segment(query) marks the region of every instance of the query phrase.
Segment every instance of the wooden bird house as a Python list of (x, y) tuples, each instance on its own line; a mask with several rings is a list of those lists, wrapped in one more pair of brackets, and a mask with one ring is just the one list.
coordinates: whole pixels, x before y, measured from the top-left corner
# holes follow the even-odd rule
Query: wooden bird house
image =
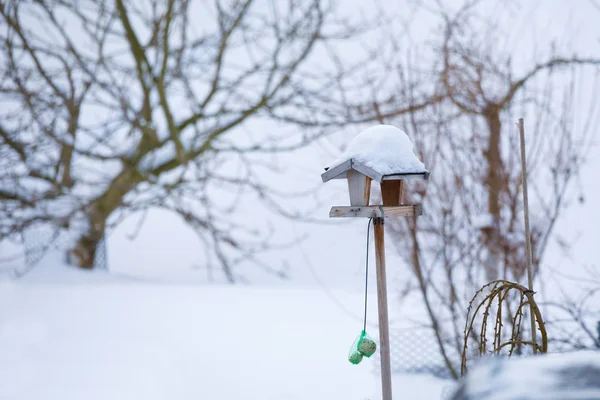
[[(341, 206), (333, 207), (330, 216), (349, 216), (380, 217), (381, 212), (387, 211), (389, 215), (407, 216), (421, 214), (420, 206), (402, 204), (402, 197), (404, 186), (404, 180), (411, 179), (421, 179), (428, 180), (429, 172), (425, 170), (418, 172), (403, 172), (399, 170), (392, 173), (384, 174), (352, 158), (332, 168), (326, 168), (326, 172), (321, 175), (323, 182), (335, 179), (347, 179), (350, 202), (350, 207)], [(371, 191), (372, 181), (378, 182), (381, 189), (382, 205), (371, 205)], [(348, 213), (353, 215), (344, 215)]]

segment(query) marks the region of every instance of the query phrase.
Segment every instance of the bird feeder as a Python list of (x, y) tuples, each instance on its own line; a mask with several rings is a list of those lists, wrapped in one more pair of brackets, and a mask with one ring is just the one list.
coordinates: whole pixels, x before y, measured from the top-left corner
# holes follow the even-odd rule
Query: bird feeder
[[(402, 205), (402, 198), (405, 179), (428, 179), (429, 171), (415, 172), (399, 172), (388, 174), (384, 174), (352, 158), (333, 168), (327, 168), (326, 172), (322, 174), (322, 181), (326, 182), (332, 179), (347, 179), (350, 202), (350, 206), (337, 206), (332, 208), (330, 217), (384, 217), (384, 215), (406, 216), (421, 215), (422, 211), (420, 205)], [(372, 180), (378, 182), (381, 189), (382, 205), (370, 205)]]
[[(399, 129), (388, 125), (378, 125), (363, 131), (352, 140), (343, 155), (337, 160), (321, 175), (323, 183), (335, 179), (347, 179), (350, 205), (332, 206), (329, 217), (360, 217), (373, 219), (376, 259), (378, 309), (382, 389), (383, 400), (392, 400), (390, 347), (389, 342), (389, 327), (384, 236), (384, 221), (387, 216), (415, 216), (422, 215), (421, 205), (404, 205), (402, 199), (405, 179), (429, 179), (429, 172), (413, 152), (413, 146), (405, 133)], [(380, 184), (382, 204), (371, 204), (371, 188), (373, 180)]]
[[(368, 129), (359, 134), (350, 145), (344, 156), (336, 162), (334, 167), (325, 168), (326, 172), (321, 175), (323, 182), (327, 182), (333, 179), (347, 179), (350, 206), (336, 206), (331, 209), (330, 217), (353, 217), (382, 218), (387, 215), (400, 216), (422, 215), (421, 205), (403, 205), (402, 200), (405, 179), (421, 179), (428, 180), (430, 174), (412, 152), (412, 145), (404, 132), (394, 127), (386, 125), (380, 125)], [(371, 205), (371, 187), (374, 180), (380, 185), (382, 205)], [(395, 159), (395, 150), (398, 150), (398, 159)], [(378, 149), (384, 154), (381, 159)]]

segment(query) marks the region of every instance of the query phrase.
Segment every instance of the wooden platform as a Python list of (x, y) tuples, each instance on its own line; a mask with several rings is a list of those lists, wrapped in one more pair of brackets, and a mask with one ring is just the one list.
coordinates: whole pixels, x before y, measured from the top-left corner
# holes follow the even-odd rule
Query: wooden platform
[(388, 216), (417, 216), (422, 215), (422, 210), (421, 205), (404, 205), (400, 206), (333, 206), (328, 216), (332, 218), (347, 217), (381, 218)]

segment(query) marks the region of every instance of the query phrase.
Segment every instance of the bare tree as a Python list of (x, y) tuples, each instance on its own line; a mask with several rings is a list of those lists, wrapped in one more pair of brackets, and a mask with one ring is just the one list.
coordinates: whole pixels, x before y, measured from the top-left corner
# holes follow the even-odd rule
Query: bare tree
[(545, 306), (552, 311), (553, 317), (550, 323), (553, 332), (552, 345), (560, 350), (600, 348), (600, 308), (598, 304), (600, 297), (600, 271), (596, 266), (584, 267), (578, 274), (565, 274), (558, 271), (553, 271), (561, 281), (566, 282), (571, 290), (567, 290), (564, 285), (557, 284), (558, 292), (546, 302)]
[[(12, 1), (0, 3), (0, 146), (2, 175), (0, 182), (0, 240), (14, 236), (25, 229), (44, 223), (81, 233), (68, 251), (73, 262), (83, 268), (93, 268), (97, 245), (107, 230), (131, 212), (157, 206), (174, 211), (196, 230), (206, 246), (207, 262), (215, 259), (231, 282), (237, 278), (232, 268), (240, 259), (257, 261), (256, 252), (268, 247), (269, 233), (258, 234), (253, 226), (231, 216), (237, 209), (237, 200), (243, 192), (272, 205), (276, 191), (260, 180), (261, 170), (267, 168), (265, 154), (294, 150), (307, 144), (329, 127), (352, 121), (344, 106), (346, 85), (360, 61), (342, 64), (335, 50), (337, 43), (353, 37), (360, 32), (343, 19), (336, 17), (335, 5), (327, 1), (217, 0), (213, 2), (184, 0), (94, 1)], [(267, 132), (255, 133), (255, 125), (267, 126)]]
[[(597, 104), (590, 103), (586, 121), (573, 121), (573, 105), (584, 68), (598, 68), (600, 59), (548, 52), (546, 56), (536, 56), (525, 66), (514, 67), (510, 51), (502, 50), (502, 34), (492, 20), (481, 15), (481, 8), (492, 7), (492, 1), (467, 1), (457, 10), (447, 10), (441, 2), (435, 2), (431, 9), (442, 26), (441, 33), (430, 49), (434, 65), (429, 72), (423, 74), (424, 68), (405, 63), (392, 70), (402, 79), (388, 102), (374, 103), (372, 113), (398, 106), (405, 108), (414, 101), (413, 88), (423, 86), (423, 79), (431, 83), (434, 95), (428, 106), (396, 118), (383, 117), (381, 121), (401, 126), (414, 140), (425, 164), (433, 171), (428, 185), (419, 184), (408, 191), (406, 202), (424, 204), (425, 216), (391, 223), (399, 253), (413, 269), (414, 281), (405, 293), (420, 291), (429, 324), (435, 335), (441, 353), (451, 374), (458, 378), (456, 355), (461, 352), (465, 313), (470, 299), (483, 284), (496, 279), (522, 281), (526, 268), (524, 230), (522, 219), (522, 184), (517, 133), (515, 123), (518, 117), (526, 117), (529, 164), (533, 264), (537, 274), (544, 260), (544, 256), (552, 237), (559, 239), (554, 227), (572, 198), (568, 190), (584, 161), (597, 115)], [(592, 81), (587, 84), (596, 86), (598, 82)]]

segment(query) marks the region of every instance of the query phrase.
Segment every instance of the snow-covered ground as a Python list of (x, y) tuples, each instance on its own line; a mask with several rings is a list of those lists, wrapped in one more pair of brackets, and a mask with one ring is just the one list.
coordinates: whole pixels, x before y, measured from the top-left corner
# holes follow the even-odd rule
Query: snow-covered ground
[(512, 358), (492, 357), (482, 362), (469, 372), (466, 379), (462, 382), (460, 394), (456, 399), (483, 400), (551, 400), (600, 399), (600, 350), (589, 350), (558, 354), (548, 354), (534, 357)]
[[(379, 377), (373, 374), (375, 359), (364, 360), (360, 365), (351, 365), (346, 358), (349, 347), (361, 328), (360, 323), (345, 314), (318, 289), (263, 286), (250, 286), (165, 284), (142, 282), (99, 272), (88, 273), (51, 265), (41, 265), (23, 279), (0, 282), (0, 400), (135, 399), (375, 399), (379, 397)], [(438, 399), (450, 389), (451, 383), (426, 376), (394, 376), (395, 391), (408, 399)], [(360, 305), (362, 294), (338, 291), (334, 294), (342, 302)]]
[[(373, 373), (375, 360), (369, 359), (354, 367), (346, 359), (348, 349), (361, 327), (360, 322), (344, 313), (314, 282), (314, 272), (340, 303), (360, 316), (362, 300), (360, 280), (363, 275), (365, 221), (326, 222), (328, 207), (348, 201), (344, 182), (331, 182), (331, 194), (324, 194), (319, 210), (323, 225), (307, 228), (308, 240), (265, 259), (265, 263), (280, 264), (289, 261), (292, 284), (262, 285), (266, 279), (252, 277), (253, 286), (164, 283), (165, 274), (173, 282), (209, 280), (198, 258), (197, 239), (180, 221), (152, 212), (136, 242), (125, 239), (138, 223), (132, 216), (108, 238), (111, 271), (134, 275), (138, 278), (60, 269), (53, 263), (45, 263), (20, 280), (0, 282), (0, 400), (149, 399), (377, 399), (380, 379)], [(600, 194), (597, 183), (598, 159), (596, 146), (579, 184), (588, 202), (572, 208), (557, 228), (572, 240), (577, 239), (569, 259), (554, 249), (550, 257), (554, 271), (572, 271), (580, 264), (597, 264), (597, 244)], [(561, 35), (573, 25), (581, 32), (574, 43), (583, 46), (585, 40), (597, 47), (597, 35), (585, 33), (585, 27), (597, 27), (595, 12), (578, 12), (570, 3), (556, 0), (540, 2), (533, 23), (560, 27), (552, 32)], [(402, 399), (439, 399), (452, 385), (429, 376), (394, 376), (394, 393)], [(288, 184), (294, 189), (303, 173), (305, 182), (319, 184), (323, 165), (335, 154), (315, 156), (312, 149), (299, 154), (277, 187)], [(388, 250), (389, 278), (406, 280), (407, 268)], [(289, 222), (278, 227), (280, 235), (295, 238), (305, 232)], [(428, 24), (418, 23), (416, 28), (429, 29)], [(355, 292), (346, 289), (358, 282)], [(527, 39), (518, 33), (517, 42)], [(390, 289), (390, 303), (396, 293)], [(581, 21), (585, 15), (589, 20), (587, 25)], [(172, 277), (185, 274), (185, 280)]]

